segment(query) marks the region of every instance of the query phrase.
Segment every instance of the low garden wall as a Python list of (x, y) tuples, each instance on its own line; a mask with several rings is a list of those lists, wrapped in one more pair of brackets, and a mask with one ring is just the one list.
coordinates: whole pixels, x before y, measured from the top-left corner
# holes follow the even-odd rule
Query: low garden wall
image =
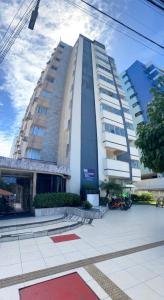
[(52, 208), (39, 208), (35, 209), (35, 216), (37, 217), (48, 216), (65, 215), (63, 216), (72, 215), (78, 216), (82, 218), (93, 219), (98, 219), (102, 218), (105, 213), (108, 209), (107, 207), (101, 208), (99, 209), (101, 210), (91, 210), (93, 209), (88, 210), (72, 207), (56, 207)]

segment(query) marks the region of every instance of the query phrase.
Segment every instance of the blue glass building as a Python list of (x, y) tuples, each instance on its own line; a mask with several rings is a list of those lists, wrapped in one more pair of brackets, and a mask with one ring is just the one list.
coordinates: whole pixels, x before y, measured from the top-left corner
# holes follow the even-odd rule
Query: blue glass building
[[(122, 85), (125, 91), (127, 99), (129, 103), (131, 112), (133, 119), (135, 130), (138, 124), (145, 123), (147, 122), (147, 106), (151, 101), (153, 97), (151, 90), (152, 88), (158, 86), (158, 78), (163, 75), (163, 71), (156, 67), (155, 65), (151, 64), (146, 65), (139, 61), (135, 61), (128, 69), (121, 74)], [(146, 169), (143, 166), (142, 171), (142, 175), (151, 174), (150, 176), (156, 176), (156, 174), (152, 174), (150, 170)]]

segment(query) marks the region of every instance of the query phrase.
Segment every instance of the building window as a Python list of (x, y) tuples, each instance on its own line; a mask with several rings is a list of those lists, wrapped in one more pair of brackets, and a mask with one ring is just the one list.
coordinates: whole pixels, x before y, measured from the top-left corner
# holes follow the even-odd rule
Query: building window
[(94, 44), (98, 46), (103, 49), (105, 49), (105, 46), (102, 44), (96, 41), (94, 41)]
[(104, 63), (108, 63), (108, 60), (104, 59), (99, 56), (96, 55), (96, 58), (104, 62)]
[(107, 123), (104, 123), (104, 127), (105, 131), (118, 135), (123, 136), (125, 136), (125, 130), (124, 129)]
[(47, 81), (53, 83), (55, 79), (56, 78), (54, 78), (51, 76), (47, 75), (46, 78)]
[(121, 115), (121, 110), (117, 109), (106, 104), (102, 103), (101, 105), (101, 109), (104, 110), (106, 110), (107, 111), (121, 116), (122, 114)]
[(43, 106), (38, 106), (37, 105), (36, 112), (40, 114), (45, 115), (47, 114), (47, 108)]
[(139, 117), (137, 116), (142, 115), (142, 111), (140, 111), (136, 113), (135, 116), (135, 117)]
[(109, 56), (105, 54), (105, 53), (98, 49), (96, 49), (96, 52), (102, 54), (100, 55), (105, 55), (103, 56), (107, 57)]
[(131, 130), (134, 130), (133, 124), (128, 122), (126, 122), (126, 127)]
[(52, 93), (47, 90), (42, 90), (41, 94), (40, 95), (44, 97), (49, 97), (51, 94)]
[(44, 134), (44, 128), (33, 125), (31, 129), (31, 132), (33, 136), (43, 136)]
[(101, 87), (99, 88), (99, 92), (107, 95), (111, 97), (113, 97), (117, 99), (118, 99), (118, 95), (108, 90)]
[(138, 160), (131, 160), (131, 162), (132, 168), (139, 169), (140, 169), (140, 164)]
[(122, 76), (123, 80), (127, 75), (127, 73), (126, 73)]
[(53, 65), (52, 64), (51, 69), (55, 70), (59, 69), (55, 66)]
[(144, 125), (144, 121), (140, 122), (137, 124), (137, 126)]
[(127, 91), (134, 90), (132, 89), (134, 88), (131, 87), (127, 88)]
[(130, 112), (128, 108), (124, 107), (123, 108), (123, 112), (126, 113), (130, 114)]
[(125, 84), (130, 83), (130, 80), (126, 80), (125, 83)]
[(109, 73), (111, 73), (111, 71), (103, 66), (99, 64), (96, 64), (96, 67), (101, 69)]
[(134, 108), (141, 103), (137, 102), (139, 101), (135, 102), (132, 106)]
[(129, 98), (131, 99), (137, 96), (137, 93), (133, 93)]
[(26, 151), (26, 158), (33, 159), (41, 160), (40, 159), (40, 150), (32, 148), (28, 148)]
[(104, 81), (114, 85), (114, 81), (100, 74), (98, 74), (98, 79), (100, 79)]

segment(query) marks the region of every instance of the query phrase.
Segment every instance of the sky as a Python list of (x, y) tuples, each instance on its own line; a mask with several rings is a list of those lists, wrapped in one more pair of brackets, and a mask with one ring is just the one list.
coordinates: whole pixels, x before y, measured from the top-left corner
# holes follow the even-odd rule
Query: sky
[[(41, 72), (44, 68), (53, 50), (61, 40), (73, 46), (81, 33), (91, 39), (95, 39), (106, 45), (107, 53), (115, 59), (117, 67), (119, 73), (129, 67), (135, 60), (139, 60), (144, 63), (148, 63), (152, 62), (159, 67), (164, 69), (164, 51), (158, 47), (146, 41), (105, 17), (91, 10), (79, 0), (41, 0), (40, 5), (39, 14), (34, 31), (29, 30), (27, 24), (23, 29), (12, 47), (0, 66), (0, 155), (9, 157), (11, 148), (14, 138), (18, 133), (24, 113), (29, 102)], [(164, 40), (164, 27), (163, 29), (164, 17), (161, 11), (147, 4), (145, 0), (88, 0), (88, 2), (130, 26), (159, 43), (162, 44)], [(16, 17), (11, 25), (10, 30), (17, 24), (26, 8), (30, 2), (29, 0), (0, 0), (0, 53), (3, 46), (4, 35), (15, 14), (17, 13)], [(69, 2), (73, 2), (76, 6), (73, 5)]]

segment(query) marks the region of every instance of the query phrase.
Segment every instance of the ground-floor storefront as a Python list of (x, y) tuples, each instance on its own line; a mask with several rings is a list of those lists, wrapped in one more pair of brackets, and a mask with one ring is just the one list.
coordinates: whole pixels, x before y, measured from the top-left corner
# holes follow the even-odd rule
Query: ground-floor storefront
[(66, 181), (68, 177), (67, 171), (63, 168), (59, 168), (55, 165), (49, 163), (36, 161), (24, 160), (25, 159), (19, 160), (1, 157), (0, 160), (0, 215), (24, 213), (31, 213), (33, 209), (32, 205), (35, 195), (39, 193), (60, 192), (66, 192)]

